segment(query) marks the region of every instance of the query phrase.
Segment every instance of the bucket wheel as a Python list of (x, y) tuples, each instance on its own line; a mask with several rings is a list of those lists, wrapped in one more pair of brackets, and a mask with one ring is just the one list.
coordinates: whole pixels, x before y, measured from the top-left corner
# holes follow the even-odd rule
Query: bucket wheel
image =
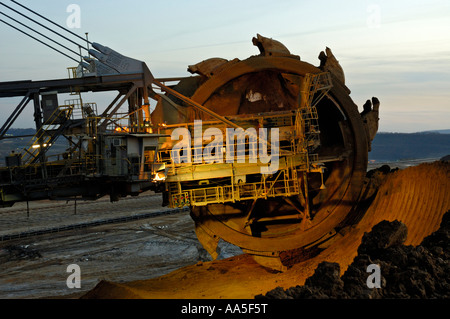
[[(360, 194), (367, 168), (368, 150), (368, 142), (363, 122), (356, 106), (350, 97), (348, 88), (342, 82), (342, 78), (332, 73), (332, 87), (316, 105), (318, 120), (320, 143), (314, 149), (319, 161), (323, 164), (321, 173), (304, 170), (299, 167), (296, 170), (299, 188), (299, 193), (291, 196), (239, 201), (231, 203), (218, 203), (191, 207), (191, 215), (195, 222), (198, 239), (215, 260), (218, 254), (216, 250), (220, 239), (240, 247), (243, 251), (253, 255), (256, 261), (265, 266), (282, 271), (285, 267), (279, 257), (282, 252), (318, 245), (333, 236), (339, 228), (344, 226)], [(200, 75), (202, 81), (191, 96), (192, 100), (223, 116), (229, 116), (294, 110), (299, 107), (302, 90), (302, 84), (307, 74), (318, 74), (324, 71), (323, 67), (317, 67), (303, 61), (297, 56), (291, 55), (283, 45), (275, 41), (258, 36), (253, 43), (259, 47), (261, 54), (242, 61), (236, 60), (211, 59), (190, 67), (191, 71)], [(208, 115), (191, 108), (186, 114), (187, 122), (197, 119), (208, 120)], [(246, 177), (257, 181), (262, 176), (257, 174)], [(277, 177), (276, 173), (266, 178), (275, 182)]]

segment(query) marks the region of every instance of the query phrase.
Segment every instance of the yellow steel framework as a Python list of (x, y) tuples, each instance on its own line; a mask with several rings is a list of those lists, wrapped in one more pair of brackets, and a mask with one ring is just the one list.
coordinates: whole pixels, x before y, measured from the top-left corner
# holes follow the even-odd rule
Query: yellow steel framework
[[(304, 190), (306, 199), (308, 188), (306, 174), (314, 172), (323, 174), (323, 166), (319, 162), (318, 155), (314, 152), (320, 144), (320, 133), (316, 105), (332, 87), (331, 78), (329, 73), (307, 74), (304, 79), (300, 105), (295, 111), (282, 112), (258, 115), (243, 115), (227, 117), (227, 121), (219, 120), (202, 122), (202, 132), (210, 127), (219, 128), (225, 137), (229, 122), (233, 123), (232, 127), (240, 127), (245, 130), (250, 127), (279, 128), (279, 171), (270, 177), (260, 173), (261, 178), (260, 182), (246, 182), (245, 176), (258, 173), (262, 163), (250, 163), (248, 151), (242, 159), (237, 157), (237, 163), (220, 163), (208, 164), (204, 160), (195, 162), (193, 157), (197, 150), (202, 155), (206, 146), (203, 142), (200, 147), (195, 145), (190, 150), (191, 157), (184, 163), (175, 163), (169, 154), (172, 145), (169, 140), (163, 141), (158, 156), (158, 160), (165, 162), (166, 172), (166, 188), (169, 194), (169, 202), (171, 207), (194, 206), (202, 206), (210, 204), (233, 202), (247, 200), (266, 199), (272, 197), (287, 197), (299, 194), (302, 190), (298, 173), (304, 173)], [(182, 127), (187, 128), (190, 132), (194, 132), (194, 123), (185, 123), (181, 125), (160, 125), (158, 133), (169, 135), (174, 129)], [(217, 185), (211, 186), (212, 182), (216, 178), (228, 178), (228, 182), (222, 182)], [(250, 136), (240, 146), (247, 150), (249, 149)], [(197, 186), (186, 186), (186, 181), (196, 182)], [(234, 144), (234, 151), (239, 145), (239, 141)], [(270, 142), (266, 146), (270, 151)], [(304, 210), (308, 213), (309, 207)]]

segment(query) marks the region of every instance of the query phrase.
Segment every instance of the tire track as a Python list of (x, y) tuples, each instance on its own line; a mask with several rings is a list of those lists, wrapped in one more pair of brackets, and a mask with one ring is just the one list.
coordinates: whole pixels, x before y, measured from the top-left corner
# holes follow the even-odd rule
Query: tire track
[(186, 209), (172, 209), (168, 210), (160, 211), (157, 212), (145, 213), (128, 216), (123, 216), (106, 219), (102, 219), (88, 222), (84, 222), (73, 224), (42, 229), (38, 230), (34, 230), (12, 234), (0, 235), (0, 242), (23, 238), (38, 236), (48, 234), (74, 230), (87, 228), (104, 225), (113, 224), (124, 223), (143, 219), (147, 219), (156, 217), (164, 215), (168, 215), (177, 214), (186, 211)]

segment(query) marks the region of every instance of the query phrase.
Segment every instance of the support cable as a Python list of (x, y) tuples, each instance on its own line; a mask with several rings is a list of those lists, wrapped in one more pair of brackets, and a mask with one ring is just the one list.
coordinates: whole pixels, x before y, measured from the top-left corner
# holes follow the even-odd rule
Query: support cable
[(38, 39), (24, 31), (16, 27), (1, 19), (0, 18), (0, 22), (2, 22), (11, 27), (24, 34), (41, 43), (52, 49), (61, 54), (76, 62), (77, 63), (79, 63), (79, 60), (77, 60), (61, 51), (46, 43)]
[[(58, 35), (68, 41), (87, 51), (89, 50), (85, 47), (68, 38), (61, 34), (42, 24), (22, 13), (6, 5), (2, 2), (0, 2), (0, 4), (9, 9), (22, 16), (31, 21), (48, 30)], [(60, 26), (62, 28), (67, 31), (71, 33), (73, 33), (72, 32)], [(23, 7), (29, 10), (31, 9), (29, 9), (21, 5)], [(18, 4), (18, 3), (12, 0), (10, 1), (12, 1)], [(49, 20), (44, 17), (47, 20), (51, 22), (51, 20)], [(54, 24), (58, 26), (59, 26), (53, 22), (52, 23)], [(38, 14), (39, 16), (43, 17), (42, 16)], [(33, 11), (36, 14), (35, 12)]]
[[(87, 42), (87, 43), (92, 45), (92, 43), (86, 39), (67, 29), (58, 24), (43, 16), (38, 13), (19, 3), (17, 1), (11, 0), (14, 3), (33, 13), (38, 16), (42, 18), (60, 28), (67, 32), (68, 32), (82, 40), (84, 41), (82, 42)], [(89, 49), (83, 48), (87, 50)]]
[(39, 32), (19, 21), (2, 12), (0, 12), (0, 14), (1, 14), (7, 17), (17, 23), (23, 26), (45, 38), (49, 40), (62, 47), (78, 56), (80, 54), (75, 51), (63, 45), (47, 36)]

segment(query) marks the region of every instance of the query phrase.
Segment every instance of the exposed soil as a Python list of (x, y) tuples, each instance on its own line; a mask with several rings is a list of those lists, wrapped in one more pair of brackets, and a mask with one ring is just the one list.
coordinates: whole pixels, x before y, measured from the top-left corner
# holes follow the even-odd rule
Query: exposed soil
[[(194, 225), (187, 212), (119, 224), (101, 226), (33, 237), (17, 239), (0, 243), (0, 298), (145, 298), (186, 299), (253, 298), (258, 295), (265, 295), (274, 288), (284, 291), (292, 287), (305, 285), (307, 279), (313, 276), (320, 263), (318, 272), (327, 278), (341, 280), (348, 269), (363, 277), (353, 280), (354, 285), (367, 289), (367, 266), (362, 262), (351, 264), (361, 256), (369, 256), (371, 262), (380, 262), (384, 285), (377, 293), (384, 298), (390, 296), (387, 291), (394, 275), (404, 279), (413, 278), (414, 284), (433, 275), (431, 268), (416, 265), (426, 263), (437, 254), (443, 261), (449, 240), (438, 231), (435, 235), (443, 244), (425, 244), (431, 239), (423, 239), (439, 229), (444, 213), (450, 210), (450, 162), (435, 162), (393, 171), (386, 166), (369, 174), (364, 188), (365, 199), (357, 208), (364, 213), (353, 220), (354, 225), (340, 230), (334, 240), (313, 254), (291, 255), (288, 271), (280, 273), (262, 267), (236, 247), (222, 242), (220, 260), (212, 261), (201, 247), (194, 233)], [(92, 203), (78, 203), (76, 216), (73, 205), (48, 203), (30, 203), (31, 210), (28, 218), (23, 205), (15, 206), (8, 211), (0, 210), (0, 235), (17, 231), (26, 231), (39, 227), (95, 218), (96, 214), (118, 216), (125, 212), (131, 215), (137, 212), (161, 209), (159, 196), (145, 193), (143, 197), (125, 199), (113, 204), (102, 200)], [(415, 267), (408, 273), (406, 269), (383, 264), (382, 256), (373, 257), (370, 252), (358, 253), (363, 236), (384, 220), (401, 222), (407, 229), (406, 237), (402, 230), (387, 250), (407, 246), (407, 254), (395, 254), (407, 267)], [(81, 266), (82, 289), (68, 289), (66, 285), (67, 276), (66, 267), (74, 262)], [(406, 281), (404, 292), (399, 285), (396, 289), (397, 297), (432, 297), (432, 285), (427, 284), (414, 295), (407, 293), (407, 286), (413, 284)], [(421, 249), (427, 252), (423, 258), (415, 255)], [(440, 273), (438, 265), (434, 262), (435, 272)], [(351, 295), (352, 298), (372, 296), (363, 295)], [(329, 267), (322, 262), (337, 263)], [(436, 283), (433, 292), (438, 293)], [(315, 284), (311, 278), (308, 283)]]
[[(364, 298), (373, 299), (387, 298), (392, 299), (430, 298), (437, 299), (450, 299), (450, 210), (444, 216), (440, 228), (435, 232), (424, 239), (420, 246), (403, 245), (407, 235), (407, 227), (403, 223), (396, 221), (391, 222), (383, 221), (373, 227), (369, 233), (364, 234), (361, 244), (358, 249), (358, 255), (349, 266), (344, 274), (340, 277), (340, 267), (338, 263), (323, 262), (319, 264), (313, 275), (306, 280), (304, 285), (289, 288), (285, 290), (279, 287), (263, 295), (256, 296), (257, 299), (356, 299)], [(367, 267), (372, 264), (379, 266), (380, 274), (379, 279), (369, 278), (375, 270)]]
[[(73, 230), (26, 237), (10, 240), (0, 241), (0, 299), (21, 298), (76, 298), (91, 290), (102, 280), (114, 281), (118, 283), (147, 278), (159, 277), (182, 267), (211, 259), (196, 238), (193, 222), (188, 211), (182, 210), (166, 214), (169, 210), (161, 207), (162, 197), (149, 192), (137, 197), (128, 197), (111, 204), (107, 198), (96, 201), (77, 202), (77, 214), (73, 203), (48, 201), (30, 202), (30, 212), (27, 218), (26, 204), (22, 203), (0, 210), (0, 238), (4, 238), (8, 235), (26, 234), (49, 229), (65, 229), (69, 225), (113, 219), (120, 216), (131, 217), (154, 212), (163, 212), (160, 216), (121, 223), (79, 228)], [(68, 277), (67, 268), (71, 264), (78, 264), (81, 270), (81, 289), (69, 289), (65, 283)], [(236, 247), (222, 242), (220, 259), (243, 253)]]
[[(283, 290), (305, 284), (306, 280), (314, 274), (317, 267), (323, 262), (336, 263), (331, 269), (330, 279), (342, 276), (358, 254), (358, 249), (365, 233), (370, 231), (374, 226), (383, 221), (399, 221), (408, 229), (407, 234), (400, 232), (393, 242), (392, 250), (397, 248), (400, 241), (411, 250), (423, 248), (415, 248), (428, 236), (438, 229), (444, 213), (450, 210), (450, 164), (445, 162), (435, 162), (392, 172), (385, 167), (379, 171), (369, 174), (365, 189), (367, 201), (360, 208), (366, 212), (353, 226), (342, 230), (328, 246), (316, 256), (305, 260), (297, 260), (286, 272), (276, 273), (261, 267), (247, 255), (241, 255), (218, 261), (202, 262), (176, 270), (166, 275), (152, 279), (135, 281), (121, 284), (103, 280), (92, 290), (86, 294), (83, 298), (173, 298), (177, 299), (190, 298), (253, 298), (276, 288)], [(402, 270), (384, 265), (380, 266), (391, 271), (385, 278), (389, 276), (406, 276)], [(354, 264), (351, 268), (356, 271), (354, 267), (367, 278), (367, 265)], [(418, 273), (414, 280), (419, 280), (429, 269), (412, 268)], [(326, 269), (328, 264), (322, 264), (318, 271), (324, 275), (330, 272)], [(403, 262), (414, 268), (414, 260), (409, 257)], [(401, 286), (396, 292), (398, 297), (406, 297), (410, 295), (403, 295)], [(426, 296), (434, 296), (428, 291)], [(341, 283), (334, 289), (340, 289)], [(367, 286), (364, 279), (363, 288)], [(413, 296), (424, 296), (419, 293)]]

